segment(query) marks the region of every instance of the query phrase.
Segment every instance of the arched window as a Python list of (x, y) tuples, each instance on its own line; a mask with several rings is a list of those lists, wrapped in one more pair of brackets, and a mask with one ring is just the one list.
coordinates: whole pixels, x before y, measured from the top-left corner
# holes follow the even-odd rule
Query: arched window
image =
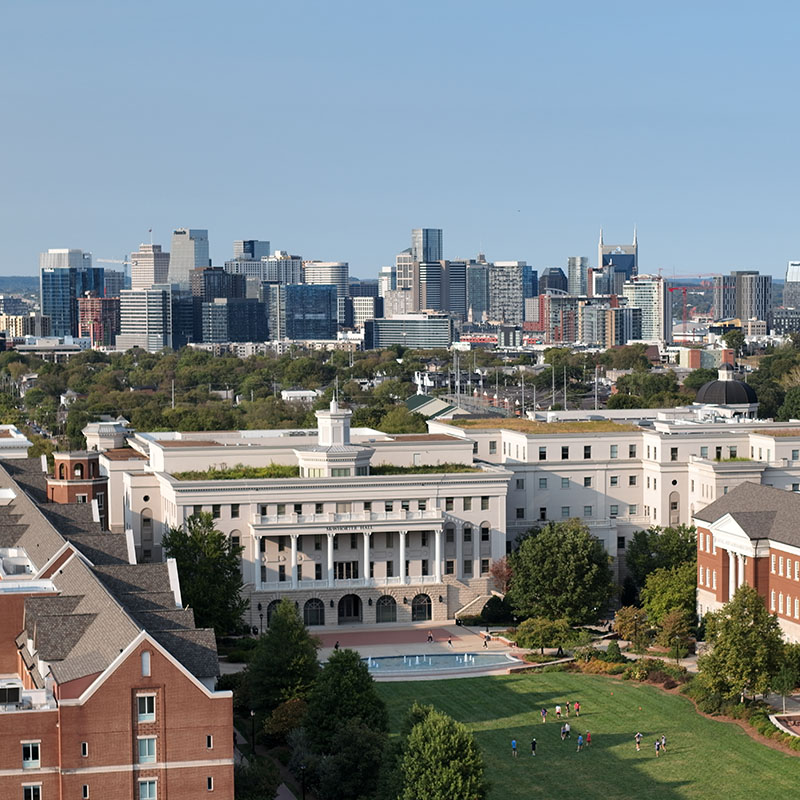
[(82, 479), (84, 475), (83, 474), (83, 466), (80, 462), (74, 465), (74, 475), (75, 479)]
[(304, 624), (307, 626), (320, 626), (325, 624), (324, 616), (325, 612), (323, 601), (317, 598), (311, 598), (305, 603), (303, 612)]
[(426, 621), (431, 619), (432, 615), (432, 607), (430, 597), (426, 594), (417, 594), (412, 601), (412, 621)]
[(394, 598), (388, 595), (384, 595), (377, 600), (376, 607), (376, 623), (389, 623), (397, 621), (397, 604)]
[(151, 655), (150, 651), (144, 650), (141, 654), (141, 668), (142, 676), (149, 677), (151, 674)]
[(357, 595), (349, 594), (341, 598), (338, 605), (338, 624), (350, 624), (362, 622), (362, 605), (361, 600)]
[(279, 605), (280, 601), (276, 599), (270, 602), (267, 607), (266, 618), (267, 616), (267, 627), (269, 627), (272, 615)]
[(65, 466), (62, 462), (59, 466), (59, 479), (64, 479), (65, 477)]

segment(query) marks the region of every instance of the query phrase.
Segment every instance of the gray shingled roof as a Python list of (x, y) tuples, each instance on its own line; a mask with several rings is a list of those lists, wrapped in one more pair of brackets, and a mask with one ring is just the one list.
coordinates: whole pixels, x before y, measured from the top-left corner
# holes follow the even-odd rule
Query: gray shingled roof
[(167, 592), (171, 590), (167, 563), (148, 563), (146, 564), (138, 564), (104, 565), (95, 567), (94, 571), (107, 587), (115, 594), (127, 593), (140, 591), (153, 592)]
[(744, 482), (694, 514), (695, 519), (709, 523), (713, 523), (727, 514), (731, 515), (752, 540), (767, 539), (800, 547), (800, 530), (797, 526), (797, 522), (800, 517), (800, 494), (750, 482)]
[(47, 661), (59, 661), (67, 658), (81, 641), (92, 623), (97, 618), (97, 614), (80, 614), (72, 613), (63, 615), (43, 616), (37, 619), (33, 632), (33, 640), (34, 646), (40, 657)]
[(195, 623), (193, 609), (174, 608), (170, 610), (146, 611), (132, 611), (132, 617), (148, 631), (176, 629), (195, 629)]
[(116, 594), (116, 596), (123, 606), (131, 612), (153, 610), (167, 610), (175, 608), (175, 599), (172, 591), (166, 591), (164, 592), (121, 592)]
[(151, 631), (151, 635), (193, 673), (197, 678), (210, 678), (219, 676), (219, 668), (214, 633), (212, 629), (177, 629), (169, 630)]

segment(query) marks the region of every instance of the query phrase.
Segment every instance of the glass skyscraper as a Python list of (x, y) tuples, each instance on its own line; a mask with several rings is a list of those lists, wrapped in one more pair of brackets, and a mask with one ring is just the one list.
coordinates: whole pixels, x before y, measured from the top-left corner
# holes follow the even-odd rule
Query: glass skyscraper
[(319, 284), (263, 284), (262, 298), (267, 307), (267, 313), (269, 338), (273, 340), (335, 339), (337, 335), (338, 302), (336, 285)]
[(64, 266), (60, 267), (42, 266), (40, 273), (40, 297), (42, 314), (50, 317), (51, 336), (77, 336), (79, 320), (77, 299), (89, 292), (100, 298), (104, 295), (104, 269), (87, 266)]
[(208, 235), (208, 231), (204, 229), (192, 229), (180, 228), (173, 231), (169, 267), (169, 283), (176, 284), (183, 290), (190, 290), (190, 270), (197, 268), (210, 266)]
[(413, 261), (418, 262), (437, 262), (443, 260), (442, 229), (412, 229), (412, 246), (411, 248)]

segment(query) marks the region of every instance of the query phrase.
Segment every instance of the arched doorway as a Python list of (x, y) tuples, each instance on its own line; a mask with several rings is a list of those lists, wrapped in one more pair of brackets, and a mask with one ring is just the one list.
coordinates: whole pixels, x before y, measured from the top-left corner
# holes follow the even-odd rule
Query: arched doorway
[(397, 621), (397, 605), (395, 600), (392, 596), (384, 595), (377, 600), (376, 607), (376, 623), (391, 623)]
[(350, 624), (362, 622), (362, 605), (361, 600), (357, 595), (349, 594), (342, 597), (338, 605), (338, 624)]
[(670, 526), (677, 526), (680, 522), (680, 508), (679, 493), (674, 491), (669, 494), (669, 522)]
[(272, 601), (267, 605), (266, 616), (267, 627), (269, 627), (271, 620), (273, 614), (281, 601), (276, 599)]
[(317, 598), (311, 598), (305, 603), (303, 612), (304, 624), (307, 626), (319, 626), (325, 624), (324, 617), (324, 605), (323, 601)]
[(426, 621), (431, 619), (432, 615), (431, 598), (426, 594), (417, 594), (412, 601), (412, 621)]

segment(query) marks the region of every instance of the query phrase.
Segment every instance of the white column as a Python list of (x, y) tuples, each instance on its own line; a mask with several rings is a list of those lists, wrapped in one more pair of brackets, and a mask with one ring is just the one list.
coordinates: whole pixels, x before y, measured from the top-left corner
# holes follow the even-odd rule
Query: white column
[(399, 556), (400, 564), (398, 573), (401, 579), (401, 584), (406, 584), (406, 572), (405, 568), (406, 554), (406, 531), (399, 531)]
[(292, 589), (296, 589), (298, 587), (297, 568), (297, 554), (298, 534), (291, 534), (291, 559), (290, 563), (291, 573), (291, 581)]
[(370, 554), (370, 537), (371, 533), (368, 531), (363, 531), (363, 577), (365, 580), (369, 580)]
[(435, 554), (434, 558), (435, 572), (434, 571), (436, 583), (440, 583), (442, 579), (442, 566), (441, 562), (442, 554), (442, 533), (441, 529), (435, 529)]
[(261, 544), (261, 537), (254, 537), (254, 548), (255, 550), (253, 558), (254, 572), (254, 585), (257, 591), (262, 591), (263, 588), (261, 578), (261, 568), (263, 563), (260, 542)]
[(463, 525), (459, 524), (456, 528), (454, 533), (456, 544), (456, 552), (455, 577), (459, 579), (463, 579)]
[(738, 566), (738, 580), (737, 587), (743, 585), (745, 581), (745, 567), (744, 556), (741, 554), (737, 554)]
[(329, 589), (334, 587), (334, 538), (335, 534), (330, 531), (327, 535), (327, 580)]
[(729, 565), (729, 601), (735, 593), (736, 583), (735, 564), (734, 555), (731, 551), (728, 551)]

